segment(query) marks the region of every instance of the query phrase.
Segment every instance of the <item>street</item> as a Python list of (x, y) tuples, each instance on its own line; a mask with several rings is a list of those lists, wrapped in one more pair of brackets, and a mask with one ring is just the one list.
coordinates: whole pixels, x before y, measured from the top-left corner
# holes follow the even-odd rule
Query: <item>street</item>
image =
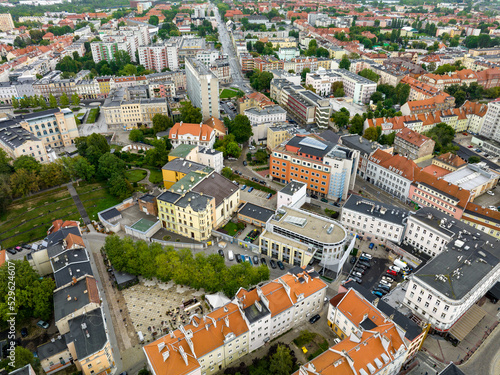
[(411, 207), (407, 205), (398, 199), (394, 197), (370, 183), (357, 176), (354, 190), (356, 194), (359, 194), (359, 191), (362, 191), (362, 194), (368, 198), (374, 200), (379, 201), (383, 203), (392, 205), (409, 210)]
[(239, 88), (247, 94), (253, 91), (245, 81), (242, 74), (239, 62), (231, 41), (226, 25), (220, 16), (219, 11), (217, 6), (213, 6), (215, 16), (217, 20), (218, 25), (219, 39), (222, 45), (222, 52), (228, 56), (230, 66), (231, 74), (233, 81), (232, 85)]

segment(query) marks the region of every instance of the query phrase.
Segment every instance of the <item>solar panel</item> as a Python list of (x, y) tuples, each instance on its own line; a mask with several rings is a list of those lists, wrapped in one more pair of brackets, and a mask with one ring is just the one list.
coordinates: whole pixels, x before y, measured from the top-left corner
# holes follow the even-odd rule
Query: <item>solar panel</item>
[(311, 147), (320, 150), (325, 150), (327, 147), (327, 145), (313, 138), (307, 137), (306, 137), (301, 141), (299, 143), (300, 145), (305, 146)]

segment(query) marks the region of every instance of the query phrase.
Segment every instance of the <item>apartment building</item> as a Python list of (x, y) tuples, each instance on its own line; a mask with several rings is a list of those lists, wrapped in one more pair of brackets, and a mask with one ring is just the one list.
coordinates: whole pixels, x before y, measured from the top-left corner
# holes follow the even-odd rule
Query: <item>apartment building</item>
[(15, 28), (12, 17), (10, 13), (4, 13), (0, 14), (0, 31), (5, 32), (10, 31)]
[(372, 94), (376, 91), (377, 83), (356, 74), (345, 69), (336, 69), (334, 72), (342, 76), (342, 80), (345, 94), (345, 96), (352, 97), (354, 103), (359, 104), (365, 104), (369, 103)]
[(500, 143), (500, 98), (488, 103), (488, 109), (484, 118), (483, 124), (479, 132), (480, 135), (494, 140)]
[(232, 80), (229, 61), (227, 58), (223, 58), (213, 61), (209, 66), (210, 71), (217, 77), (220, 83), (230, 83)]
[(347, 135), (340, 137), (339, 144), (343, 145), (351, 149), (359, 152), (359, 160), (358, 165), (357, 172), (360, 177), (365, 178), (368, 161), (370, 156), (376, 149), (380, 149), (392, 153), (394, 149), (390, 146), (384, 145), (380, 145), (379, 143), (367, 140), (361, 136), (355, 134), (353, 135)]
[(454, 171), (467, 165), (467, 162), (457, 155), (450, 152), (442, 154), (432, 159), (432, 165), (442, 168), (448, 171)]
[(263, 108), (257, 107), (247, 109), (243, 112), (248, 118), (252, 126), (260, 124), (268, 123), (285, 122), (287, 112), (283, 108), (278, 105), (271, 105)]
[(410, 101), (417, 101), (431, 98), (441, 93), (441, 91), (435, 87), (423, 82), (411, 77), (412, 76), (406, 75), (408, 76), (403, 77), (400, 82), (406, 84), (410, 85), (410, 91), (408, 99)]
[(215, 130), (207, 124), (192, 124), (180, 122), (171, 127), (169, 131), (169, 140), (174, 148), (182, 144), (189, 145), (193, 145), (212, 148), (215, 142), (216, 136)]
[[(390, 374), (391, 373), (398, 373), (404, 363), (408, 363), (416, 354), (423, 343), (426, 335), (419, 326), (408, 318), (397, 311), (393, 310), (389, 305), (382, 301), (369, 301), (360, 293), (353, 289), (349, 289), (347, 292), (339, 294), (331, 299), (329, 303), (328, 315), (328, 324), (338, 336), (347, 341), (352, 339), (352, 334), (356, 339), (362, 337), (365, 332), (370, 331), (381, 332), (386, 329), (393, 330), (398, 333), (395, 337), (389, 336), (397, 340), (401, 340), (402, 346), (406, 352), (404, 358), (400, 358), (398, 363), (394, 365), (392, 372), (383, 366), (379, 358), (373, 358), (373, 353), (367, 350), (364, 354), (370, 357), (363, 357), (364, 361), (358, 361), (361, 365), (367, 363), (365, 372)], [(374, 371), (370, 371), (371, 367), (375, 368), (376, 365), (380, 372)], [(356, 365), (356, 358), (352, 358), (353, 362), (354, 368)], [(332, 348), (334, 351), (337, 345)]]
[(352, 194), (346, 201), (343, 206), (340, 220), (342, 224), (351, 235), (355, 236), (370, 237), (372, 241), (384, 245), (389, 241), (398, 244), (402, 242), (409, 211), (395, 206), (367, 199), (358, 195)]
[(217, 50), (202, 50), (204, 51), (199, 51), (196, 55), (197, 60), (202, 62), (208, 66), (216, 60), (221, 58), (222, 57), (219, 51)]
[(315, 135), (304, 136), (296, 135), (285, 144), (274, 149), (270, 157), (270, 173), (273, 179), (286, 184), (292, 180), (296, 180), (307, 184), (307, 189), (310, 193), (333, 199), (346, 199), (348, 190), (353, 188), (359, 157), (359, 153), (344, 147), (330, 143)]
[(300, 90), (297, 90), (293, 87), (284, 88), (283, 92), (288, 89), (289, 92), (287, 96), (286, 102), (284, 102), (286, 108), (289, 114), (301, 124), (315, 124), (321, 128), (325, 128), (329, 126), (330, 115), (331, 113), (331, 108), (328, 100), (323, 98), (311, 91), (303, 89), (300, 85)]
[[(115, 60), (115, 55), (118, 51), (122, 51), (127, 53), (132, 57), (132, 50), (131, 43), (127, 39), (127, 37), (123, 36), (116, 38), (118, 40), (103, 42), (105, 41), (95, 42), (91, 42), (91, 50), (93, 59), (95, 63), (99, 63), (99, 62), (104, 60), (109, 62)], [(134, 57), (135, 60), (135, 54)]]
[(293, 180), (289, 183), (278, 192), (277, 199), (277, 208), (280, 208), (281, 206), (294, 207), (300, 208), (306, 201), (307, 193), (306, 195), (307, 185), (301, 182)]
[(259, 239), (259, 245), (261, 253), (275, 259), (280, 260), (286, 263), (301, 266), (308, 264), (312, 260), (318, 261), (321, 265), (338, 275), (348, 256), (349, 251), (345, 250), (349, 241), (346, 230), (337, 222), (315, 214), (295, 208), (282, 206), (272, 218), (266, 223), (266, 227)]
[(271, 340), (302, 322), (308, 317), (319, 312), (322, 308), (327, 286), (319, 277), (318, 273), (311, 267), (295, 267), (289, 270), (287, 274), (249, 291), (240, 287), (233, 300), (238, 307), (249, 328), (249, 352), (256, 350)]
[(178, 52), (179, 60), (182, 64), (188, 58), (196, 58), (196, 55), (201, 52), (207, 50), (206, 42), (205, 38), (194, 38), (190, 36), (183, 36), (178, 44)]
[(445, 246), (444, 250), (410, 276), (403, 303), (412, 310), (414, 315), (423, 321), (428, 322), (435, 331), (449, 334), (460, 341), (464, 334), (463, 329), (458, 332), (453, 327), (462, 317), (469, 320), (466, 334), (478, 323), (482, 316), (478, 311), (479, 307), (474, 304), (497, 282), (500, 275), (500, 266), (494, 238), (480, 232), (475, 232), (473, 228), (457, 220), (453, 223), (441, 213), (434, 211), (435, 216), (442, 215), (442, 220), (438, 223), (458, 232), (449, 243)]
[(399, 154), (406, 157), (411, 160), (417, 162), (431, 158), (434, 151), (435, 141), (430, 138), (416, 132), (408, 128), (404, 128), (399, 132), (397, 132), (394, 141), (394, 151)]
[(162, 172), (164, 187), (168, 189), (177, 182), (184, 178), (188, 174), (191, 172), (204, 173), (208, 173), (212, 170), (206, 166), (202, 164), (187, 160), (181, 157), (177, 157), (179, 158), (174, 158), (162, 167)]
[(317, 72), (313, 73), (307, 73), (305, 82), (306, 86), (310, 85), (314, 88), (315, 92), (321, 96), (328, 96), (332, 94), (332, 84), (335, 82), (342, 82), (342, 75), (338, 74), (333, 71), (327, 71), (321, 68)]
[(401, 111), (404, 116), (409, 115), (418, 114), (436, 111), (441, 111), (454, 108), (455, 106), (455, 98), (450, 95), (446, 93), (442, 92), (430, 98), (420, 100), (412, 101), (407, 102), (401, 106)]
[(106, 124), (110, 127), (121, 127), (127, 130), (134, 129), (141, 125), (152, 126), (152, 119), (156, 113), (168, 116), (168, 106), (166, 100), (162, 98), (156, 98), (132, 100), (128, 100), (129, 93), (126, 87), (121, 89), (112, 90), (101, 107), (102, 113), (105, 118)]
[(274, 125), (267, 128), (267, 134), (266, 138), (267, 150), (271, 151), (276, 148), (281, 144), (287, 141), (293, 137), (298, 132), (297, 128), (291, 125), (285, 124), (279, 125)]
[(439, 177), (430, 174), (424, 171), (417, 173), (408, 193), (408, 198), (416, 205), (421, 206), (432, 207), (448, 215), (452, 216), (459, 221), (462, 216), (463, 212), (466, 206), (471, 200), (471, 192), (467, 190), (463, 189), (456, 185), (448, 182)]
[(35, 82), (34, 80), (22, 80), (24, 81), (4, 82), (0, 82), (0, 101), (8, 104), (12, 104), (12, 97), (19, 99), (26, 97), (30, 97), (35, 95), (35, 92), (33, 86)]
[(145, 45), (139, 46), (139, 61), (146, 69), (160, 72), (165, 69), (170, 69), (171, 71), (175, 71), (179, 69), (179, 66), (177, 50), (177, 45), (173, 43), (163, 43), (165, 44)]
[(193, 105), (201, 109), (202, 115), (204, 120), (213, 117), (219, 118), (220, 114), (219, 109), (219, 82), (217, 77), (202, 63), (195, 59), (187, 58), (185, 63), (186, 69), (187, 91)]
[(11, 126), (1, 127), (6, 124), (0, 122), (0, 148), (4, 150), (10, 158), (14, 160), (24, 155), (34, 157), (39, 163), (46, 163), (54, 161), (56, 157), (55, 153), (50, 148), (46, 148), (42, 140), (37, 137), (17, 124)]
[(265, 95), (261, 93), (257, 92), (252, 92), (254, 93), (246, 94), (242, 98), (238, 98), (238, 113), (243, 114), (246, 109), (254, 108), (257, 107), (264, 108), (267, 106), (271, 106), (275, 103)]
[(495, 238), (500, 239), (500, 211), (491, 209), (483, 207), (473, 203), (469, 202), (463, 212), (462, 216), (461, 221), (469, 225), (475, 229), (479, 230)]
[(392, 155), (379, 149), (377, 149), (368, 159), (366, 174), (366, 180), (379, 187), (405, 203), (409, 195), (411, 185), (420, 169), (413, 161), (400, 155)]

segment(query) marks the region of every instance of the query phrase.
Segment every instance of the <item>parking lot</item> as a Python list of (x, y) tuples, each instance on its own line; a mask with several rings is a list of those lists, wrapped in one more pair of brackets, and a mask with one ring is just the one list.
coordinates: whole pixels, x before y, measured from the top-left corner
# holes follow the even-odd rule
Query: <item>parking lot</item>
[(275, 209), (277, 202), (277, 194), (275, 194), (268, 200), (267, 197), (268, 193), (260, 190), (254, 189), (250, 192), (248, 192), (249, 188), (247, 187), (246, 189), (241, 191), (240, 194), (241, 200), (246, 202), (250, 202), (255, 204), (261, 206), (271, 209)]

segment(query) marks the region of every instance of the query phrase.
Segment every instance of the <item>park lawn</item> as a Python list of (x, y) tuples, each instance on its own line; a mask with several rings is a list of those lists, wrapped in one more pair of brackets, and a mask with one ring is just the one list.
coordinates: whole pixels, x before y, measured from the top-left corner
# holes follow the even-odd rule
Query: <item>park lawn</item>
[(223, 89), (221, 93), (220, 94), (220, 99), (229, 99), (233, 97), (237, 96), (238, 92), (237, 90), (229, 89)]
[(138, 182), (142, 180), (146, 177), (147, 173), (145, 170), (137, 169), (135, 170), (129, 170), (125, 172), (125, 178), (131, 183)]
[(244, 224), (242, 223), (235, 223), (230, 221), (222, 228), (226, 231), (228, 235), (233, 236), (240, 230), (244, 228)]
[(106, 209), (114, 206), (122, 202), (117, 198), (111, 195), (107, 190), (104, 183), (81, 183), (79, 187), (76, 188), (83, 205), (88, 215), (91, 220), (98, 220), (97, 213)]
[(149, 181), (154, 184), (161, 184), (163, 180), (162, 172), (159, 170), (153, 169), (149, 169), (150, 171)]
[[(61, 219), (80, 220), (80, 216), (74, 203), (66, 187), (62, 187), (53, 190), (17, 200), (8, 206), (6, 213), (1, 218), (2, 222), (0, 225), (0, 240), (3, 247), (12, 247), (24, 242), (31, 242), (45, 237), (47, 230), (51, 225), (54, 220)], [(5, 239), (12, 236), (12, 238)]]

